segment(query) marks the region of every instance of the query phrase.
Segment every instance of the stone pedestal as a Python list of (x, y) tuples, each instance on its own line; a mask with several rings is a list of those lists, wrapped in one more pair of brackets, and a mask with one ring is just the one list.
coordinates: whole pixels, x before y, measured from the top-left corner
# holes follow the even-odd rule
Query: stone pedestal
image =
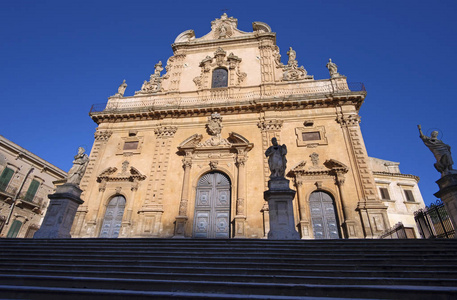
[(289, 188), (289, 180), (282, 178), (280, 179), (271, 179), (268, 183), (268, 190), (264, 192), (264, 199), (268, 202), (269, 208), (270, 230), (268, 234), (268, 239), (279, 240), (297, 240), (301, 238), (295, 227), (292, 201), (295, 195), (295, 191)]
[[(445, 206), (446, 210), (455, 229), (457, 229), (457, 174), (450, 174), (445, 176), (444, 176), (436, 182), (440, 189), (437, 193), (433, 194), (437, 197), (441, 199)], [(457, 238), (457, 235), (454, 236)]]
[(56, 192), (48, 196), (50, 200), (50, 203), (40, 229), (35, 233), (34, 238), (71, 238), (70, 231), (78, 208), (80, 204), (85, 203), (80, 198), (82, 191), (77, 185), (67, 183), (57, 187)]

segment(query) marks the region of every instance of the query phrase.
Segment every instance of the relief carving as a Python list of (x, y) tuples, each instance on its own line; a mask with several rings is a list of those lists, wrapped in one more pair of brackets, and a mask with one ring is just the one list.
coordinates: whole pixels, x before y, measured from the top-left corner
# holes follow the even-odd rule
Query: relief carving
[(161, 86), (162, 81), (161, 74), (160, 74), (163, 69), (162, 62), (160, 61), (155, 65), (155, 69), (154, 74), (151, 74), (149, 83), (148, 81), (144, 81), (140, 91), (135, 92), (135, 95), (140, 94), (149, 94), (163, 91), (162, 87)]
[(312, 80), (314, 76), (308, 74), (306, 70), (303, 66), (298, 67), (298, 62), (296, 59), (296, 52), (290, 47), (287, 53), (289, 57), (288, 64), (284, 65), (280, 63), (280, 59), (279, 50), (275, 55), (275, 60), (277, 67), (282, 67), (284, 71), (283, 74), (283, 80), (286, 81), (308, 80)]

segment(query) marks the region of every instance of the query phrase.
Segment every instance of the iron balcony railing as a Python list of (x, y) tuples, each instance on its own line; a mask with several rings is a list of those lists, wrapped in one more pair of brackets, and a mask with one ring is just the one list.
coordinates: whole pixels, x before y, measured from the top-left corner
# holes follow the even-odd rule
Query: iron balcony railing
[(408, 237), (406, 230), (402, 222), (399, 222), (379, 236), (380, 239), (407, 239)]
[[(93, 104), (90, 110), (89, 114), (100, 112), (116, 112), (136, 110), (151, 110), (172, 109), (205, 108), (218, 107), (231, 104), (246, 105), (256, 102), (260, 103), (264, 101), (271, 101), (272, 98), (278, 100), (286, 98), (290, 96), (299, 96), (301, 93), (300, 89), (291, 89), (283, 91), (279, 90), (278, 94), (266, 96), (269, 99), (262, 99), (263, 96), (257, 92), (233, 93), (229, 93), (227, 89), (210, 90), (210, 94), (208, 97), (204, 96), (192, 96), (189, 94), (177, 97), (167, 95), (163, 97), (157, 96), (157, 98), (143, 100), (144, 98), (133, 99), (129, 98), (125, 100), (122, 98), (112, 99), (106, 103)], [(366, 92), (364, 84), (360, 82), (354, 82), (352, 83), (345, 83), (337, 87), (333, 87), (329, 84), (325, 85), (321, 85), (314, 87), (303, 87), (303, 93), (312, 97), (322, 94), (327, 94), (333, 91), (337, 93), (358, 92)]]
[(454, 238), (455, 234), (455, 229), (453, 226), (449, 216), (444, 205), (439, 198), (436, 202), (425, 208), (419, 210), (414, 213), (414, 217), (416, 222), (417, 227), (422, 237), (426, 239), (439, 238)]

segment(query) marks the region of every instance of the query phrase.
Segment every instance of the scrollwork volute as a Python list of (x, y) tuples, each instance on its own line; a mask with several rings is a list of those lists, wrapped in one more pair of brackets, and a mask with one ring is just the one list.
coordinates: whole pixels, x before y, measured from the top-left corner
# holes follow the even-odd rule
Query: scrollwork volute
[(154, 74), (151, 74), (150, 79), (149, 81), (144, 81), (140, 91), (135, 92), (135, 95), (140, 94), (149, 94), (163, 91), (161, 83), (162, 83), (161, 71), (163, 70), (162, 62), (160, 60), (155, 66)]

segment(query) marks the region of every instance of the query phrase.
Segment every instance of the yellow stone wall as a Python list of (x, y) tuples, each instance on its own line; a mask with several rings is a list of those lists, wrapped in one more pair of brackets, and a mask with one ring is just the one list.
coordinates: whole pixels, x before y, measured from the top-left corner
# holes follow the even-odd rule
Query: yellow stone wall
[[(197, 182), (202, 176), (211, 171), (221, 171), (231, 180), (231, 238), (264, 238), (268, 231), (268, 210), (263, 194), (267, 187), (269, 173), (264, 153), (274, 136), (288, 148), (286, 172), (292, 189), (298, 190), (293, 203), (297, 228), (303, 239), (314, 239), (309, 202), (311, 192), (322, 191), (332, 194), (335, 204), (339, 233), (342, 238), (372, 237), (386, 229), (389, 223), (385, 205), (379, 200), (359, 125), (358, 111), (366, 95), (364, 90), (350, 91), (345, 77), (337, 74), (326, 80), (315, 80), (296, 64), (295, 56), (291, 54), (287, 65), (280, 62), (274, 34), (265, 23), (254, 24), (254, 32), (243, 32), (237, 29), (235, 19), (224, 16), (212, 22), (212, 32), (198, 39), (189, 31), (180, 35), (172, 46), (174, 53), (165, 66), (166, 73), (151, 77), (149, 90), (144, 88), (131, 97), (117, 95), (110, 97), (105, 109), (91, 113), (93, 120), (99, 124), (86, 173), (81, 183), (85, 203), (79, 208), (72, 230), (72, 237), (99, 237), (108, 202), (114, 195), (123, 195), (126, 200), (119, 237), (192, 237)], [(211, 89), (211, 71), (221, 66), (227, 68), (229, 80), (226, 88)], [(213, 113), (219, 113), (222, 118), (220, 135), (210, 135), (206, 128)], [(303, 141), (302, 132), (320, 132), (320, 140)], [(125, 142), (136, 142), (139, 146), (133, 150), (123, 150)], [(208, 146), (205, 141), (222, 138), (222, 143)], [(230, 36), (221, 33), (223, 25), (230, 30)], [(212, 61), (204, 66), (205, 57)]]

